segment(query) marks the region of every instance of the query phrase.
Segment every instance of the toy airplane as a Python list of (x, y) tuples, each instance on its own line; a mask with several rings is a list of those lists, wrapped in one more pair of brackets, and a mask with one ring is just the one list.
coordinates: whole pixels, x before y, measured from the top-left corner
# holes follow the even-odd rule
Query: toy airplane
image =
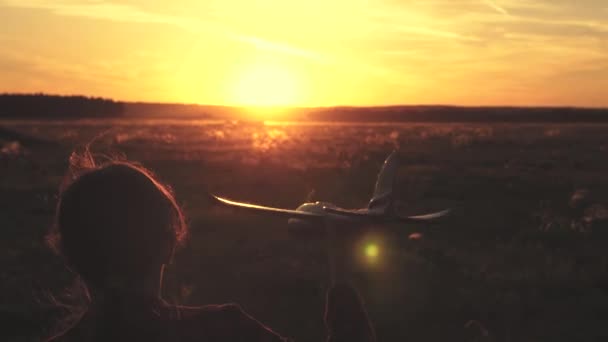
[(437, 212), (422, 215), (410, 216), (403, 216), (396, 212), (394, 204), (394, 186), (399, 163), (397, 152), (393, 151), (385, 161), (378, 176), (373, 195), (366, 209), (343, 209), (331, 203), (325, 202), (304, 203), (294, 210), (270, 207), (234, 201), (211, 194), (213, 200), (220, 204), (256, 212), (264, 212), (271, 215), (287, 217), (289, 226), (297, 229), (315, 227), (321, 221), (334, 224), (345, 223), (361, 223), (359, 224), (402, 222), (409, 223), (418, 223), (432, 221), (447, 215), (450, 211), (449, 209)]

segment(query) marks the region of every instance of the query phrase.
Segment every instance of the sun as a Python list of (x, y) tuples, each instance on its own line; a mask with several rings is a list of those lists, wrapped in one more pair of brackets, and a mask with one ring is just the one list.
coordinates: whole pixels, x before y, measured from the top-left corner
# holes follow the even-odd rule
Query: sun
[(242, 69), (238, 74), (233, 85), (232, 96), (231, 102), (239, 106), (260, 107), (277, 107), (292, 106), (297, 104), (299, 100), (298, 84), (296, 74), (283, 65), (268, 62), (266, 63), (257, 63)]

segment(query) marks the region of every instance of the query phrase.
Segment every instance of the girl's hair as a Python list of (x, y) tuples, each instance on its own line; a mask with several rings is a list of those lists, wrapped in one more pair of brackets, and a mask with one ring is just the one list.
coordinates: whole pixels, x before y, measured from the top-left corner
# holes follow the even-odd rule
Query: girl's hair
[(149, 170), (132, 162), (111, 160), (97, 165), (88, 150), (82, 157), (74, 153), (70, 159), (70, 169), (61, 188), (56, 212), (55, 223), (47, 239), (52, 248), (64, 256), (69, 267), (76, 271), (89, 286), (103, 286), (115, 279), (135, 279), (158, 272), (159, 266), (170, 261), (175, 247), (186, 237), (187, 229), (182, 212), (169, 188), (160, 183)]

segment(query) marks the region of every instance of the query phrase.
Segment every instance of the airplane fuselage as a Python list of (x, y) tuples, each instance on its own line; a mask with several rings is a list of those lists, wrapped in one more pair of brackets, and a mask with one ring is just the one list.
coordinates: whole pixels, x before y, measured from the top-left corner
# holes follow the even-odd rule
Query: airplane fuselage
[[(340, 226), (345, 224), (352, 225), (366, 224), (391, 221), (389, 217), (384, 215), (374, 215), (358, 217), (348, 216), (328, 212), (325, 208), (340, 209), (340, 208), (333, 204), (328, 202), (311, 202), (309, 203), (305, 203), (299, 206), (296, 211), (311, 213), (323, 216), (327, 222)], [(289, 229), (293, 231), (308, 230), (319, 228), (324, 226), (310, 220), (294, 217), (288, 219), (288, 223)]]

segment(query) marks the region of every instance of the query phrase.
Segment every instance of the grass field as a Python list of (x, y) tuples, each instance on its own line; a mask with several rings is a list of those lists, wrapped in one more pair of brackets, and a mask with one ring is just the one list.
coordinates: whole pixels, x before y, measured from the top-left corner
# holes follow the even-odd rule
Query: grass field
[[(398, 147), (403, 163), (398, 179), (398, 197), (404, 204), (404, 212), (412, 214), (452, 207), (454, 215), (438, 226), (392, 226), (379, 233), (361, 236), (380, 245), (377, 261), (367, 263), (359, 243), (353, 247), (354, 260), (359, 261), (352, 277), (363, 295), (381, 341), (596, 341), (608, 339), (608, 265), (606, 213), (603, 204), (608, 201), (608, 125), (480, 124), (344, 124), (334, 123), (288, 124), (154, 120), (148, 122), (120, 121), (26, 122), (2, 122), (2, 127), (43, 141), (16, 145), (4, 140), (0, 166), (0, 341), (30, 341), (48, 331), (65, 309), (52, 302), (52, 296), (67, 302), (75, 301), (63, 295), (74, 277), (44, 245), (43, 238), (52, 220), (57, 191), (71, 152), (94, 139), (92, 151), (111, 156), (123, 156), (143, 163), (173, 188), (189, 219), (190, 238), (166, 273), (165, 297), (172, 302), (186, 304), (235, 302), (282, 334), (303, 341), (322, 341), (324, 333), (322, 322), (324, 295), (328, 282), (324, 241), (290, 236), (284, 220), (232, 212), (211, 207), (205, 194), (209, 190), (231, 198), (294, 209), (314, 191), (311, 199), (329, 201), (344, 207), (363, 207), (370, 197), (379, 167), (388, 153)], [(569, 207), (570, 195), (579, 189), (589, 189), (593, 195), (587, 212)], [(422, 240), (408, 240), (409, 233), (420, 231), (425, 235)]]

